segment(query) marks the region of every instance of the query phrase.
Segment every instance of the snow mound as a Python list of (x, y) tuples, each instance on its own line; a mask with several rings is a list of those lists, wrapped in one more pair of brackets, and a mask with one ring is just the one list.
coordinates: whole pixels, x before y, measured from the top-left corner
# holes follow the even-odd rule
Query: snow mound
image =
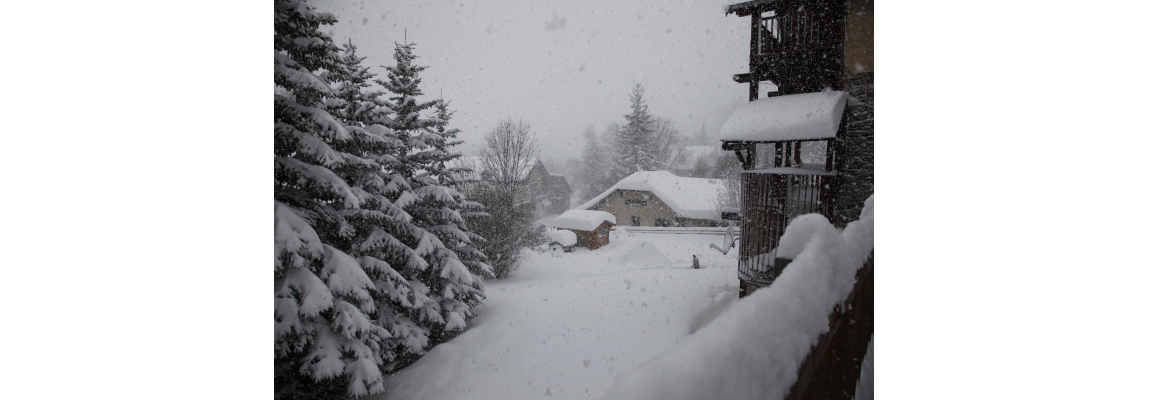
[(848, 296), (854, 285), (856, 271), (862, 267), (874, 249), (873, 195), (866, 202), (861, 219), (851, 223), (842, 231), (835, 230), (825, 218), (819, 215), (806, 218), (803, 222), (788, 227), (782, 238), (810, 233), (801, 250), (772, 286), (755, 291), (752, 295), (738, 301), (707, 325), (682, 341), (678, 347), (622, 375), (602, 399), (782, 399), (797, 379), (798, 369), (821, 334), (829, 329), (828, 316), (836, 305)]
[(617, 267), (634, 266), (661, 266), (670, 264), (670, 259), (650, 241), (643, 239), (637, 239), (624, 242), (618, 247), (613, 250), (613, 254), (610, 259), (610, 264)]
[(577, 243), (577, 239), (576, 235), (573, 231), (567, 230), (554, 230), (548, 232), (552, 240), (564, 246), (572, 246)]

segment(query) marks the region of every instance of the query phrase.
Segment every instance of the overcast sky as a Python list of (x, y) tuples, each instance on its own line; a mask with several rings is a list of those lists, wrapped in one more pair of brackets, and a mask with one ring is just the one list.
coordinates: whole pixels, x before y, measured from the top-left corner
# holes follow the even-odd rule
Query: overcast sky
[(543, 160), (560, 161), (580, 155), (588, 126), (600, 135), (611, 122), (622, 123), (629, 110), (629, 90), (636, 82), (644, 85), (650, 113), (670, 118), (684, 135), (694, 135), (704, 126), (714, 136), (732, 110), (747, 101), (748, 86), (732, 82), (731, 74), (748, 72), (749, 19), (723, 13), (730, 0), (708, 0), (685, 2), (591, 0), (583, 1), (369, 1), (311, 0), (317, 10), (334, 13), (340, 23), (326, 28), (340, 46), (351, 38), (373, 73), (386, 76), (380, 65), (393, 65), (394, 42), (413, 41), (418, 64), (430, 67), (422, 73), (422, 89), (429, 99), (442, 94), (456, 112), (451, 126), (462, 130), (463, 153), (473, 154), (485, 134), (502, 118), (510, 117), (530, 123), (540, 138)]

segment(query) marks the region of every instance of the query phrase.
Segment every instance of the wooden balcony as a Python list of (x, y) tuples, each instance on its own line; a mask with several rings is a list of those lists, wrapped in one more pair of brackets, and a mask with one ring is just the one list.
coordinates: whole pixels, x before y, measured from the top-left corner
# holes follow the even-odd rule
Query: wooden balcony
[(779, 86), (779, 94), (788, 94), (818, 91), (827, 86), (840, 91), (840, 75), (843, 57), (846, 16), (844, 2), (840, 0), (818, 0), (808, 1), (792, 0), (788, 1), (754, 1), (730, 6), (726, 13), (735, 13), (741, 16), (751, 16), (750, 73), (735, 75), (735, 81), (741, 83), (769, 80)]
[(797, 216), (812, 213), (819, 213), (831, 219), (837, 184), (836, 173), (794, 168), (774, 168), (764, 170), (746, 171), (742, 173), (742, 210), (741, 243), (739, 247), (739, 278), (759, 286), (768, 286), (781, 274), (788, 260), (777, 259), (777, 247), (787, 225)]

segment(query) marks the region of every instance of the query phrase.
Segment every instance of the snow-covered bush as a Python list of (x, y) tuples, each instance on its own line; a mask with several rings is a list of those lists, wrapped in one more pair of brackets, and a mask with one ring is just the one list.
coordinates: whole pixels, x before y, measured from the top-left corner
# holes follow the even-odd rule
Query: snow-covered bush
[(501, 187), (496, 183), (484, 182), (475, 186), (472, 192), (473, 199), (486, 207), (484, 214), (475, 214), (467, 218), (477, 234), (487, 239), (478, 246), (487, 257), (497, 279), (507, 278), (518, 267), (522, 250), (546, 243), (547, 239), (544, 226), (534, 224), (534, 205), (528, 202), (516, 203), (515, 193), (509, 188)]

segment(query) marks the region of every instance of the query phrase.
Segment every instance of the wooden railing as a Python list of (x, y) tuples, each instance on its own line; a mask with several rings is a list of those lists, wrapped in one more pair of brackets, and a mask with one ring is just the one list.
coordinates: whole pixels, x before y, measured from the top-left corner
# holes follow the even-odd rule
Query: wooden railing
[(767, 170), (762, 172), (746, 172), (742, 174), (742, 211), (741, 242), (739, 246), (739, 273), (742, 278), (762, 284), (770, 284), (781, 271), (775, 267), (776, 248), (787, 225), (797, 216), (812, 213), (821, 213), (832, 221), (832, 213), (837, 181), (835, 175), (821, 174), (787, 174), (771, 173)]
[(771, 15), (761, 17), (758, 29), (759, 38), (757, 55), (768, 55), (800, 50), (815, 49), (840, 46), (842, 38), (842, 21), (834, 17), (834, 13), (820, 9), (816, 11), (812, 10), (794, 11), (779, 15)]
[(834, 311), (830, 316), (829, 331), (820, 336), (817, 343), (800, 366), (797, 380), (787, 393), (786, 400), (848, 400), (853, 398), (856, 385), (861, 373), (862, 364), (869, 342), (873, 339), (874, 321), (874, 259), (872, 251), (865, 265), (856, 274), (857, 279), (851, 294)]

